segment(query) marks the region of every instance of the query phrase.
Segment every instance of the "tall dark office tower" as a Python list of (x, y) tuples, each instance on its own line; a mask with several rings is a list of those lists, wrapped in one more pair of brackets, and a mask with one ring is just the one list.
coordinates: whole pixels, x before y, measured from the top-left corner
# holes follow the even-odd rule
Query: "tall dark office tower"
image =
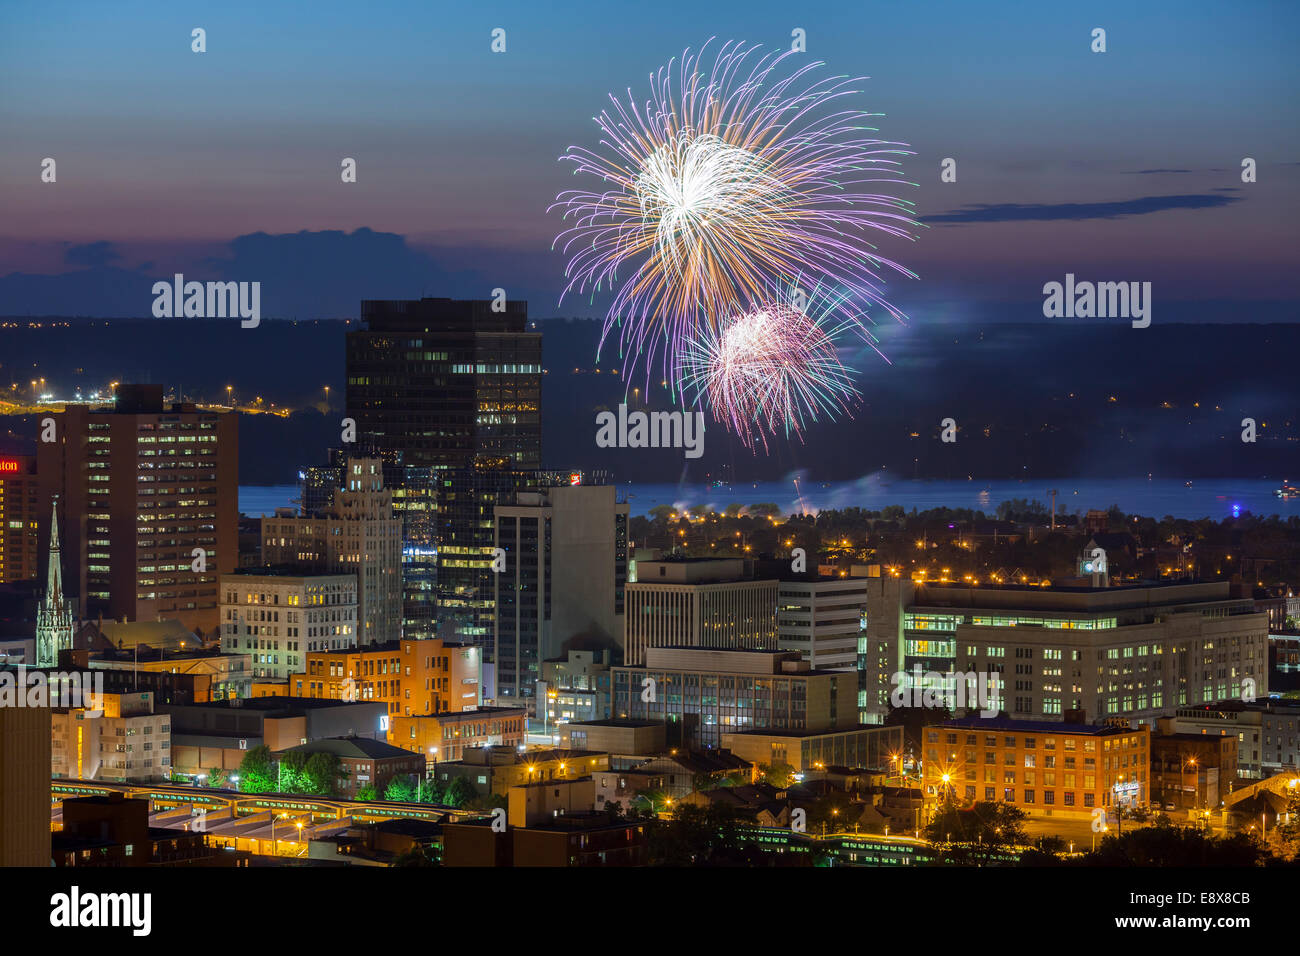
[[(494, 612), (494, 592), (491, 582), (493, 507), (545, 479), (536, 472), (541, 467), (541, 333), (528, 331), (526, 302), (506, 302), (503, 311), (494, 311), (492, 300), (425, 299), (363, 302), (360, 314), (366, 326), (347, 335), (347, 415), (356, 421), (358, 439), (385, 453), (400, 453), (405, 468), (432, 469), (437, 496), (435, 599), (437, 636), (488, 643)], [(424, 614), (419, 599), (429, 596), (426, 554), (414, 554), (403, 582), (412, 616)], [(420, 491), (425, 476), (413, 476), (412, 511), (428, 502)]]
[(358, 437), (370, 441), (381, 451), (402, 452), (407, 465), (452, 469), (472, 465), (476, 458), (505, 459), (516, 469), (535, 469), (541, 467), (541, 333), (527, 331), (527, 302), (503, 302), (504, 311), (493, 311), (493, 300), (424, 299), (362, 302), (361, 317), (367, 327), (347, 333), (346, 414), (357, 422)]

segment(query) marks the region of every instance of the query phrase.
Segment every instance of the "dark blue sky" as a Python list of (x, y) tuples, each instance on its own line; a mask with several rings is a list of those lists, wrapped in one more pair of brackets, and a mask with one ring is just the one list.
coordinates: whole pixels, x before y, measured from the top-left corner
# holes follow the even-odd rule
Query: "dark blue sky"
[[(442, 4), (438, 3), (35, 3), (7, 0), (0, 16), (0, 312), (148, 314), (150, 281), (183, 270), (189, 277), (261, 280), (268, 312), (341, 314), (363, 296), (488, 295), (494, 286), (529, 300), (533, 315), (598, 313), (581, 301), (556, 307), (564, 264), (549, 244), (560, 223), (546, 205), (573, 180), (557, 158), (570, 144), (594, 143), (594, 116), (610, 91), (644, 93), (648, 73), (713, 36), (787, 48), (793, 28), (806, 30), (808, 53), (832, 73), (870, 76), (859, 104), (879, 113), (882, 136), (910, 143), (918, 153), (905, 167), (920, 215), (933, 218), (916, 243), (881, 249), (919, 272), (921, 280), (891, 282), (892, 296), (918, 320), (1041, 316), (1041, 284), (1064, 277), (1153, 281), (1158, 320), (1294, 320), (1300, 285), (1296, 243), (1300, 185), (1296, 39), (1300, 5), (1294, 2), (886, 3), (723, 2)], [(342, 185), (338, 165), (344, 156), (358, 159), (359, 182)], [(1239, 163), (1248, 155), (1259, 163), (1258, 183), (1242, 184)], [(40, 183), (40, 161), (57, 158), (58, 183)], [(957, 158), (958, 182), (939, 182), (942, 158)], [(189, 51), (193, 27), (206, 28), (208, 53)], [(1108, 53), (1090, 52), (1092, 28), (1106, 28)], [(489, 51), (494, 27), (507, 30), (507, 53)]]

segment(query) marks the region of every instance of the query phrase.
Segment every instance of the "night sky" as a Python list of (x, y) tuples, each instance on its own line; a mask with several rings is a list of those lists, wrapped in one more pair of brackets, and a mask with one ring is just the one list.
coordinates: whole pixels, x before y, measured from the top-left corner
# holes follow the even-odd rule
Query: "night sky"
[[(150, 282), (183, 270), (190, 278), (261, 280), (268, 314), (355, 315), (356, 298), (445, 294), (488, 297), (495, 286), (529, 300), (532, 315), (600, 315), (601, 302), (558, 301), (564, 261), (549, 248), (561, 221), (545, 210), (557, 192), (576, 183), (559, 157), (570, 144), (595, 144), (594, 116), (610, 91), (645, 93), (648, 73), (713, 36), (786, 49), (796, 26), (806, 31), (809, 57), (826, 61), (828, 73), (870, 76), (856, 104), (881, 113), (880, 136), (912, 144), (903, 193), (928, 223), (916, 242), (881, 246), (922, 278), (890, 280), (890, 294), (916, 321), (1041, 320), (1042, 285), (1072, 272), (1084, 279), (1152, 281), (1156, 321), (1293, 321), (1300, 283), (1296, 240), (1300, 174), (1296, 3), (885, 3), (663, 2), (644, 4), (235, 3), (11, 3), (0, 16), (0, 314), (148, 314)], [(340, 183), (341, 158), (358, 160), (358, 183)], [(939, 182), (942, 158), (957, 159), (957, 183)], [(1241, 182), (1242, 157), (1258, 161), (1258, 183)], [(40, 162), (55, 157), (59, 182), (41, 183)], [(1107, 29), (1107, 53), (1090, 52), (1092, 28)], [(190, 52), (190, 30), (207, 30), (207, 53)], [(492, 54), (490, 32), (507, 30), (507, 53)]]

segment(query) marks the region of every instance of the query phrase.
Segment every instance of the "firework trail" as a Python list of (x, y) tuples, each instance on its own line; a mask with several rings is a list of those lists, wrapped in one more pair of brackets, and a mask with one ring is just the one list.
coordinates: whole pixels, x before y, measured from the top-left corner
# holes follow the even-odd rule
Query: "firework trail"
[(686, 346), (681, 357), (685, 388), (693, 400), (708, 405), (715, 420), (731, 431), (756, 454), (760, 442), (766, 452), (769, 434), (802, 437), (803, 430), (816, 420), (849, 413), (860, 397), (849, 370), (838, 359), (836, 340), (846, 329), (858, 327), (855, 316), (845, 310), (844, 296), (825, 295), (817, 288), (807, 299), (795, 288), (788, 297), (773, 296), (748, 310), (733, 314), (716, 325), (704, 324)]
[(650, 97), (639, 105), (631, 90), (594, 119), (602, 132), (597, 150), (573, 147), (560, 159), (574, 163), (574, 173), (600, 178), (602, 189), (561, 192), (551, 209), (561, 209), (567, 224), (554, 243), (568, 258), (565, 295), (614, 291), (600, 347), (617, 325), (620, 355), (629, 374), (643, 365), (647, 378), (656, 359), (680, 394), (680, 361), (685, 344), (736, 313), (737, 303), (759, 303), (770, 281), (788, 282), (801, 272), (860, 297), (864, 308), (879, 307), (901, 321), (904, 316), (883, 297), (881, 273), (890, 270), (915, 278), (914, 272), (875, 253), (873, 234), (912, 239), (912, 203), (873, 190), (876, 183), (901, 184), (897, 157), (913, 155), (906, 145), (873, 138), (872, 114), (848, 108), (841, 101), (858, 93), (861, 78), (814, 78), (817, 61), (795, 68), (787, 53), (759, 55), (758, 48), (728, 41), (710, 62), (689, 50), (650, 77)]

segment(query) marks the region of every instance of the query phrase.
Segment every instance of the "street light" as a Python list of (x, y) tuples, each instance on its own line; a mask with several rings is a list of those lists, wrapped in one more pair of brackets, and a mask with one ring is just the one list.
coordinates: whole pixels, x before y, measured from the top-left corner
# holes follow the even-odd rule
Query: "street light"
[[(273, 811), (271, 814), (271, 829), (273, 841), (273, 851), (272, 856), (276, 855), (277, 847), (275, 835), (275, 824), (276, 816)], [(279, 818), (283, 819), (286, 818), (287, 814), (282, 813)]]

